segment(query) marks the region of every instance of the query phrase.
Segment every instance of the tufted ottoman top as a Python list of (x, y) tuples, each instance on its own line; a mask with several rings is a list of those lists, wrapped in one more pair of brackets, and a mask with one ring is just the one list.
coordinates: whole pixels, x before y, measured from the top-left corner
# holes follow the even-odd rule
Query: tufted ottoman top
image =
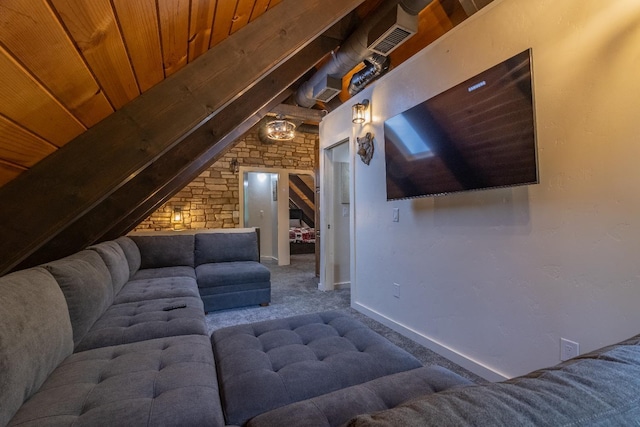
[(212, 336), (212, 343), (217, 366), (219, 383), (227, 423), (241, 425), (258, 414), (292, 403), (364, 382), (383, 376), (420, 367), (421, 362), (353, 318), (338, 312), (324, 312), (225, 328), (215, 331)]

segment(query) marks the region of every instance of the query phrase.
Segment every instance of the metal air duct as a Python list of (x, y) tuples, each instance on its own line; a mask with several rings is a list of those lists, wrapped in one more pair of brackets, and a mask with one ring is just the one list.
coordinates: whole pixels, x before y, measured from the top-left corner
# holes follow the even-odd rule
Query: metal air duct
[(372, 56), (364, 60), (365, 66), (364, 68), (353, 75), (348, 86), (348, 91), (351, 96), (353, 96), (361, 91), (368, 84), (383, 74), (389, 69), (390, 63), (390, 59), (386, 56), (374, 54)]
[(390, 11), (369, 31), (367, 43), (369, 50), (381, 55), (388, 55), (407, 39), (418, 32), (418, 23), (417, 14), (413, 15), (404, 10), (400, 5)]
[[(341, 85), (337, 85), (347, 73), (374, 53), (380, 53), (383, 47), (388, 53), (417, 30), (417, 14), (433, 0), (389, 0), (383, 4), (357, 28), (355, 32), (341, 45), (339, 50), (332, 54), (332, 59), (322, 67), (307, 81), (301, 85), (295, 96), (295, 101), (299, 106), (310, 108), (319, 100), (327, 102), (337, 95), (340, 91)], [(381, 48), (377, 52), (371, 49), (377, 46)], [(416, 24), (411, 24), (412, 20)], [(383, 40), (386, 44), (382, 45)]]

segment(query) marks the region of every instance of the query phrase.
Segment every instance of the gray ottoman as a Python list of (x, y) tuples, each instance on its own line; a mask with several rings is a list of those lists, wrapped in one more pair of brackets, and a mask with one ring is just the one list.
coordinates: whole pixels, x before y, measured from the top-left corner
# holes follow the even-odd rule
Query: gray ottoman
[(212, 336), (212, 344), (217, 366), (219, 383), (227, 424), (241, 425), (254, 416), (285, 405), (372, 380), (379, 377), (421, 367), (421, 362), (356, 320), (340, 312), (324, 312), (225, 328), (215, 331)]

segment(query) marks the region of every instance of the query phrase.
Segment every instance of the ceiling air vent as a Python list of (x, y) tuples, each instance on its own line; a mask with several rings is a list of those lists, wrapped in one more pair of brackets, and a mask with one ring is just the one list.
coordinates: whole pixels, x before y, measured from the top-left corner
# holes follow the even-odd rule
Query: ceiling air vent
[(368, 49), (376, 53), (386, 56), (411, 36), (417, 33), (418, 25), (418, 17), (405, 12), (399, 5), (394, 8), (377, 23), (370, 31), (368, 35)]
[(341, 92), (342, 88), (342, 79), (330, 76), (327, 76), (318, 83), (313, 89), (313, 99), (323, 102), (327, 102), (333, 98)]

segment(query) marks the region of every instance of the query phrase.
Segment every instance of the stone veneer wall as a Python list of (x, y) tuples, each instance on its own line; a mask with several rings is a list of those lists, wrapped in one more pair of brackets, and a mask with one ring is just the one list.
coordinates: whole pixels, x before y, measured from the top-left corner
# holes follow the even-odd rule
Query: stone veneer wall
[[(315, 151), (318, 145), (318, 135), (298, 132), (294, 140), (278, 142), (271, 144), (263, 144), (258, 138), (258, 128), (255, 127), (230, 149), (213, 165), (190, 183), (159, 209), (136, 227), (135, 231), (217, 228), (235, 228), (240, 226), (239, 209), (239, 172), (230, 172), (230, 162), (236, 158), (239, 166), (244, 166), (287, 169), (315, 170)], [(183, 217), (181, 222), (172, 221), (174, 207), (180, 207)]]

